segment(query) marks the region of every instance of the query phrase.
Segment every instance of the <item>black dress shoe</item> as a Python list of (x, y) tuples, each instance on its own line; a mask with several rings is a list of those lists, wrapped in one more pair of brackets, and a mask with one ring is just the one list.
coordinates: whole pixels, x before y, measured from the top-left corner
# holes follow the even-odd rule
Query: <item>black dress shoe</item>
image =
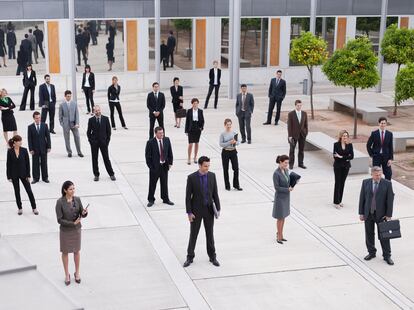
[(299, 165), (299, 167), (303, 169), (307, 169), (307, 167), (306, 166), (302, 164), (303, 165)]
[(277, 123), (273, 124), (276, 126), (279, 124)]
[(384, 259), (388, 265), (394, 265), (394, 261), (389, 257), (388, 258), (384, 258)]
[(47, 179), (46, 179), (44, 180), (43, 181), (43, 182), (48, 183), (49, 183), (51, 182)]
[(51, 130), (50, 132), (51, 134), (55, 134), (57, 133), (53, 130)]
[(364, 257), (364, 260), (368, 261), (376, 257), (376, 255), (374, 254), (368, 254), (368, 255)]
[(246, 143), (246, 140), (244, 139), (240, 142), (242, 143)]
[(117, 180), (116, 179), (115, 175), (111, 175), (113, 176), (110, 176), (110, 179), (113, 181)]
[(239, 191), (243, 191), (243, 189), (239, 187), (235, 187), (235, 189)]
[(276, 239), (277, 243), (282, 244), (283, 244), (282, 240), (277, 240)]
[(268, 122), (264, 122), (263, 125), (270, 125), (272, 123)]
[(214, 266), (219, 267), (220, 265), (216, 258), (212, 259), (210, 259), (210, 261)]
[(252, 143), (251, 140), (247, 140), (249, 141), (246, 143), (251, 144)]
[(184, 262), (183, 266), (184, 268), (187, 267), (193, 263), (193, 259), (188, 259)]
[(69, 152), (68, 157), (71, 158), (72, 156), (71, 152), (70, 154)]
[(35, 184), (39, 182), (39, 180), (33, 179), (31, 183), (31, 184)]
[(85, 156), (81, 153), (78, 153), (79, 158), (80, 157), (84, 157)]
[(152, 207), (154, 204), (153, 200), (152, 202), (151, 200), (149, 203), (148, 201), (147, 207)]
[(99, 176), (95, 176), (94, 179), (95, 182), (99, 181)]
[(225, 187), (226, 190), (229, 191), (232, 189), (229, 187)]
[(173, 202), (168, 200), (169, 201), (163, 201), (163, 203), (168, 205), (172, 206), (175, 204)]

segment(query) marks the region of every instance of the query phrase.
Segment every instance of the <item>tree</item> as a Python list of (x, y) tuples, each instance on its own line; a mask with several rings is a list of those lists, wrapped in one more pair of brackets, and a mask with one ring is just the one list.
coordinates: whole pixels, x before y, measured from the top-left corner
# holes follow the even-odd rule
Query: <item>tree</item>
[[(177, 44), (176, 51), (178, 51), (178, 39), (179, 31), (181, 31), (188, 32), (189, 38), (189, 47), (187, 48), (191, 49), (192, 35), (192, 20), (190, 19), (174, 19), (173, 22), (177, 32), (177, 41), (176, 46)], [(191, 54), (193, 53), (189, 53), (189, 59), (191, 59)]]
[(242, 18), (241, 23), (241, 30), (243, 33), (242, 51), (241, 54), (242, 54), (241, 58), (245, 58), (245, 45), (247, 34), (250, 29), (254, 29), (255, 30), (260, 29), (260, 27), (261, 23), (260, 18)]
[(311, 114), (312, 119), (314, 119), (313, 94), (313, 70), (314, 66), (322, 65), (327, 59), (329, 54), (327, 50), (327, 42), (323, 39), (314, 35), (310, 32), (302, 32), (300, 36), (292, 41), (292, 46), (290, 52), (290, 56), (291, 60), (295, 62), (306, 66), (309, 72), (310, 76), (310, 92)]
[(411, 98), (414, 99), (414, 63), (409, 63), (408, 65), (400, 70), (396, 77), (395, 92), (395, 102), (400, 103)]
[(364, 89), (375, 86), (379, 81), (380, 77), (377, 68), (377, 58), (372, 49), (372, 45), (369, 39), (365, 37), (359, 37), (359, 38), (348, 41), (344, 48), (336, 50), (330, 59), (326, 62), (322, 68), (322, 70), (330, 81), (339, 86), (353, 87), (354, 93), (354, 99), (353, 97), (354, 109), (353, 113), (354, 121), (354, 130), (353, 134), (355, 139), (357, 136), (357, 89), (359, 88)]
[[(407, 29), (400, 29), (394, 24), (387, 28), (381, 43), (381, 53), (384, 57), (384, 61), (388, 63), (393, 63), (397, 64), (397, 77), (400, 70), (401, 65), (406, 64), (410, 62), (414, 62), (414, 31)], [(394, 99), (394, 116), (397, 112), (398, 101)]]

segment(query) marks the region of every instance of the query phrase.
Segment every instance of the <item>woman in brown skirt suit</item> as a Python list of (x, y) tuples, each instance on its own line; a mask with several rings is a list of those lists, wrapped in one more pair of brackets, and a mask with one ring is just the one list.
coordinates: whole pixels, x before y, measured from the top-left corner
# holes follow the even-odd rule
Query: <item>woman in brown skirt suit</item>
[(75, 271), (74, 275), (75, 279), (75, 282), (80, 283), (81, 281), (79, 274), (81, 239), (81, 219), (87, 216), (88, 212), (87, 208), (84, 208), (79, 197), (74, 196), (75, 190), (74, 184), (70, 181), (65, 181), (62, 186), (62, 197), (57, 200), (56, 205), (56, 212), (57, 220), (60, 225), (60, 249), (62, 253), (62, 259), (65, 275), (65, 284), (70, 285), (70, 275), (68, 269), (68, 253), (74, 253)]

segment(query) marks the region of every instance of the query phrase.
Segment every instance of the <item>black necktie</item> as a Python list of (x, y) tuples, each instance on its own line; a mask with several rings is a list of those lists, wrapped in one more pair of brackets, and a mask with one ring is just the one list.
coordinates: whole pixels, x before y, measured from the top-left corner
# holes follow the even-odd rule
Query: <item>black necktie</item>
[(40, 125), (38, 124), (36, 124), (37, 130), (38, 135), (40, 132)]

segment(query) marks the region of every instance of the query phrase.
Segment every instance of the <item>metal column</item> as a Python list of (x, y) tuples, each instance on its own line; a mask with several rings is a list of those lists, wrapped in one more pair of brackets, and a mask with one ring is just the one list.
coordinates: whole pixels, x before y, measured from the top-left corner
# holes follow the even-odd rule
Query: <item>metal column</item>
[(240, 45), (241, 23), (241, 0), (234, 0), (234, 8), (233, 15), (234, 13), (233, 22), (234, 20), (233, 29), (233, 53), (232, 57), (233, 61), (233, 81), (232, 94), (231, 99), (236, 98), (239, 88), (240, 78), (239, 80), (240, 64)]
[(76, 77), (75, 52), (75, 34), (74, 13), (74, 0), (68, 0), (68, 10), (69, 22), (70, 44), (70, 49), (71, 51), (69, 59), (70, 67), (71, 87), (72, 95), (72, 99), (77, 102), (77, 94)]
[(317, 0), (311, 0), (310, 17), (310, 32), (314, 34), (316, 33), (316, 16)]
[(160, 83), (160, 58), (161, 60), (160, 41), (160, 0), (154, 0), (154, 4), (155, 12), (154, 16), (155, 18), (155, 80), (156, 82)]
[(381, 42), (384, 36), (384, 35), (386, 28), (387, 11), (388, 7), (388, 0), (382, 0), (381, 13), (380, 31), (379, 38), (378, 59), (378, 68), (380, 79), (380, 80), (376, 88), (376, 92), (381, 92), (382, 90), (382, 84), (383, 68), (383, 64), (384, 58), (381, 54)]
[(229, 26), (228, 35), (229, 33), (228, 44), (228, 74), (229, 78), (228, 85), (228, 98), (232, 100), (233, 88), (233, 55), (233, 36), (234, 38), (233, 32), (234, 26), (233, 28), (234, 22), (234, 0), (229, 0), (229, 23), (228, 28)]

